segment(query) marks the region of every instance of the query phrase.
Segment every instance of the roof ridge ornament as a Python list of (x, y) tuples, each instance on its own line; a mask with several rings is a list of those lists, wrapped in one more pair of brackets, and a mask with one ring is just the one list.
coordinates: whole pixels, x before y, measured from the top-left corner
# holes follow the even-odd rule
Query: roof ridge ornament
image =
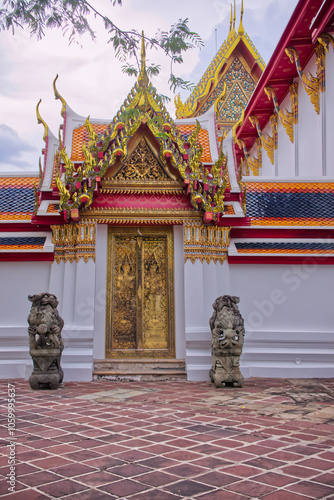
[(42, 118), (40, 114), (39, 109), (40, 104), (42, 101), (42, 99), (40, 99), (36, 107), (37, 122), (38, 124), (42, 124), (44, 128), (44, 132), (43, 137), (45, 143), (48, 135), (48, 130), (49, 128), (45, 121)]
[(64, 119), (65, 118), (66, 108), (66, 103), (65, 99), (61, 96), (56, 87), (56, 82), (58, 78), (58, 74), (57, 74), (53, 82), (53, 88), (56, 101), (57, 100), (59, 99), (62, 103), (61, 115)]

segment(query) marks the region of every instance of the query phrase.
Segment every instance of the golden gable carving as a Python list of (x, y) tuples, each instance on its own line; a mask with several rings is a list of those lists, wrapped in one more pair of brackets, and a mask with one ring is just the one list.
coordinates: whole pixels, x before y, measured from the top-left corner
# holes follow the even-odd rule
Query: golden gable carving
[(142, 138), (136, 148), (123, 164), (120, 170), (114, 179), (117, 180), (122, 180), (141, 181), (145, 180), (154, 181), (165, 181), (169, 179), (166, 173), (160, 165), (157, 159), (149, 147), (144, 137)]

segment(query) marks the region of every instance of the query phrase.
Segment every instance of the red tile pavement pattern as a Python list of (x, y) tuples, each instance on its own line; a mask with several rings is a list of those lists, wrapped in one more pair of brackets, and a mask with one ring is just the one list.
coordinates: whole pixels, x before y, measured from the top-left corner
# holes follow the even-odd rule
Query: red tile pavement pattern
[[(15, 429), (8, 429), (8, 383), (1, 382), (0, 471), (0, 497), (9, 499), (36, 500), (55, 498), (98, 500), (106, 498), (128, 500), (176, 500), (180, 499), (223, 500), (263, 499), (274, 500), (334, 499), (334, 379), (247, 379), (243, 388), (217, 389), (207, 382), (192, 383), (184, 381), (132, 382), (99, 380), (94, 382), (66, 383), (56, 391), (32, 391), (25, 380), (9, 381), (15, 388)], [(8, 460), (15, 455), (15, 487), (10, 492), (10, 471)]]

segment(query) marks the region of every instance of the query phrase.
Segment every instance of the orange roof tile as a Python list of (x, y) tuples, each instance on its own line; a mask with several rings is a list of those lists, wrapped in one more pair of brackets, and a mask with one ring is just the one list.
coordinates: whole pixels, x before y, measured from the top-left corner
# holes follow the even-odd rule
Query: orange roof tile
[(35, 176), (27, 177), (18, 177), (14, 176), (4, 177), (0, 177), (0, 220), (4, 221), (13, 220), (29, 220), (34, 211), (35, 203), (34, 184), (38, 185), (39, 178)]
[(59, 212), (59, 204), (49, 204), (47, 211), (47, 213), (54, 213), (58, 214)]
[[(72, 139), (72, 150), (71, 161), (84, 161), (84, 156), (82, 151), (82, 147), (83, 143), (88, 144), (89, 139), (87, 130), (85, 124), (73, 130)], [(108, 128), (108, 124), (92, 124), (93, 129), (97, 134), (101, 134)]]
[(233, 205), (225, 205), (224, 208), (224, 215), (235, 215), (235, 211), (234, 210)]
[[(203, 149), (203, 152), (201, 157), (201, 161), (204, 163), (212, 163), (211, 153), (210, 149), (209, 134), (207, 130), (201, 129), (200, 129), (198, 137), (198, 141), (201, 145)], [(181, 133), (182, 134), (190, 135), (193, 131), (195, 127), (195, 125), (178, 125), (177, 127)]]

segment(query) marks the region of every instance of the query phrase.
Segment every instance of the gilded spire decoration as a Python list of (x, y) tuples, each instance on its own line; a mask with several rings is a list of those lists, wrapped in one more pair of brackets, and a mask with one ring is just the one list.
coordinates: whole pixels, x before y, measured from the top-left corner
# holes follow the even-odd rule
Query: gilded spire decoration
[(240, 22), (238, 30), (238, 34), (241, 36), (243, 35), (245, 31), (243, 25), (243, 15), (244, 13), (243, 0), (242, 0), (241, 5), (241, 9)]
[(58, 99), (60, 100), (62, 104), (61, 115), (64, 119), (65, 118), (66, 108), (66, 103), (65, 99), (61, 96), (56, 87), (56, 82), (58, 78), (58, 74), (57, 74), (53, 82), (53, 88), (56, 101)]
[(43, 124), (44, 128), (44, 132), (43, 139), (45, 143), (48, 135), (48, 126), (44, 120), (42, 118), (39, 112), (39, 106), (42, 100), (43, 99), (40, 99), (36, 107), (37, 123), (39, 124)]
[(233, 23), (232, 30), (233, 34), (235, 34), (235, 30), (236, 14), (236, 4), (235, 0), (234, 1), (234, 6), (233, 19)]
[(149, 79), (147, 75), (146, 68), (146, 57), (145, 42), (144, 31), (142, 31), (141, 48), (141, 66), (140, 73), (138, 78), (138, 82), (139, 86), (143, 88), (147, 87), (149, 83)]

